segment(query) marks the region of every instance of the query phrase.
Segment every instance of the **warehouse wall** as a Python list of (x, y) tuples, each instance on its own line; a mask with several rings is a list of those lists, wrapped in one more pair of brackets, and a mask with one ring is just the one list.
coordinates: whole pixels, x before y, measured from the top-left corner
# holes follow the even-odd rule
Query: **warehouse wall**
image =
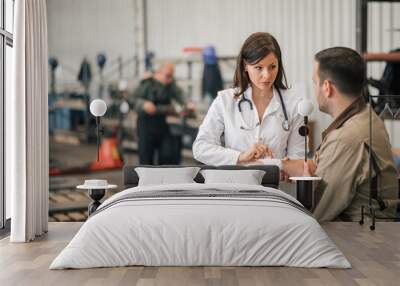
[[(55, 56), (60, 61), (61, 69), (57, 71), (57, 75), (60, 82), (65, 86), (69, 84), (75, 85), (80, 65), (84, 57), (88, 58), (92, 65), (92, 72), (96, 75), (98, 71), (96, 64), (96, 55), (102, 51), (108, 56), (108, 61), (104, 69), (104, 73), (111, 73), (111, 77), (114, 78), (118, 76), (118, 70), (115, 65), (118, 57), (121, 56), (124, 61), (134, 57), (134, 27), (133, 23), (134, 5), (133, 0), (47, 0), (48, 26), (48, 36), (49, 56)], [(133, 64), (128, 70), (124, 70), (125, 76), (133, 76)], [(110, 66), (114, 66), (114, 71), (113, 73)], [(94, 81), (99, 79), (95, 76)]]
[[(242, 43), (249, 34), (256, 31), (268, 31), (276, 37), (282, 47), (286, 71), (291, 84), (298, 87), (310, 98), (314, 98), (311, 79), (313, 57), (314, 53), (324, 48), (339, 45), (355, 48), (355, 0), (217, 0), (147, 0), (148, 48), (155, 52), (158, 58), (181, 58), (186, 56), (182, 53), (182, 48), (188, 46), (204, 46), (210, 44), (215, 45), (220, 56), (233, 56), (237, 54)], [(95, 55), (100, 51), (104, 51), (114, 59), (120, 54), (125, 58), (133, 57), (134, 30), (133, 25), (133, 0), (48, 0), (49, 42), (50, 55), (57, 56), (62, 62), (71, 67), (76, 73), (68, 77), (65, 71), (61, 78), (75, 80), (80, 61), (86, 55), (94, 61)], [(400, 28), (400, 3), (369, 3), (368, 36), (368, 50), (377, 52), (387, 51), (400, 46), (400, 32), (388, 31), (393, 28)], [(317, 121), (316, 134), (320, 133), (330, 122), (330, 118), (315, 112), (313, 117)], [(384, 67), (383, 63), (368, 63), (369, 76), (380, 78)], [(231, 79), (233, 74), (233, 64), (222, 65), (225, 79)], [(177, 77), (182, 78), (187, 77), (187, 66), (177, 65)], [(193, 75), (195, 80), (201, 77), (201, 64), (194, 67)], [(195, 85), (198, 92), (198, 81)]]
[[(149, 49), (154, 50), (159, 57), (177, 57), (182, 56), (181, 49), (186, 46), (203, 46), (209, 44), (215, 45), (220, 55), (236, 55), (244, 39), (251, 33), (257, 31), (267, 31), (275, 35), (282, 47), (289, 76), (293, 82), (304, 80), (307, 71), (311, 69), (310, 60), (315, 52), (321, 49), (337, 45), (342, 45), (355, 48), (355, 0), (254, 0), (250, 1), (242, 0), (208, 0), (196, 1), (174, 0), (165, 1), (161, 0), (147, 0), (148, 6), (148, 33)], [(388, 51), (400, 45), (400, 31), (388, 31), (392, 28), (400, 28), (400, 10), (400, 3), (369, 3), (368, 37), (368, 50), (373, 51)], [(380, 76), (384, 64), (370, 64), (371, 75)]]

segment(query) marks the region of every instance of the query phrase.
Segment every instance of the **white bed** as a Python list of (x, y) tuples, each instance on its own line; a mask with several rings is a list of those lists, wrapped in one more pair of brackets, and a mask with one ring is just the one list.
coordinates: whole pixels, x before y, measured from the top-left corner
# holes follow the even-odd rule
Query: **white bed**
[(158, 266), (276, 266), (350, 268), (350, 263), (327, 235), (318, 223), (295, 199), (279, 190), (262, 186), (230, 184), (203, 184), (194, 183), (170, 185), (133, 187), (117, 194), (105, 201), (94, 215), (88, 219), (73, 239), (51, 264), (50, 269), (108, 267), (135, 265)]

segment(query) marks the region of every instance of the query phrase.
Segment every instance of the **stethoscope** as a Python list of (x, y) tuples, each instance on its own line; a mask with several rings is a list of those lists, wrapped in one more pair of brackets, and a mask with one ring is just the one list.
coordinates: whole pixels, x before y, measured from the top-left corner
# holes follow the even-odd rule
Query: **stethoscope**
[[(279, 88), (276, 88), (277, 91), (280, 99), (283, 113), (285, 118), (283, 122), (282, 121), (282, 126), (283, 130), (288, 131), (290, 130), (290, 126), (286, 109), (281, 92)], [(238, 103), (238, 108), (240, 113), (242, 113), (242, 111), (241, 104), (246, 103), (248, 103), (251, 111), (252, 109), (253, 111), (253, 105), (251, 101), (246, 97), (244, 93), (243, 94), (241, 98)], [(245, 128), (244, 126), (240, 126), (240, 129), (247, 130), (251, 130), (255, 128), (260, 125), (259, 121), (254, 128), (250, 129)]]

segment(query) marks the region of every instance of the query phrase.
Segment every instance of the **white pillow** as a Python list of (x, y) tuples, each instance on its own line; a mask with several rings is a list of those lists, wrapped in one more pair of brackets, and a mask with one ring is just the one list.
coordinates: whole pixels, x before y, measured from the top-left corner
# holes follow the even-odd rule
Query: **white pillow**
[(154, 168), (138, 167), (134, 169), (138, 175), (139, 179), (138, 186), (158, 185), (173, 184), (195, 183), (193, 179), (195, 178), (197, 174), (200, 169), (199, 167), (165, 168)]
[(264, 176), (266, 172), (262, 170), (226, 170), (210, 169), (200, 171), (205, 180), (205, 184), (212, 183), (227, 183), (244, 184), (257, 185), (261, 185)]

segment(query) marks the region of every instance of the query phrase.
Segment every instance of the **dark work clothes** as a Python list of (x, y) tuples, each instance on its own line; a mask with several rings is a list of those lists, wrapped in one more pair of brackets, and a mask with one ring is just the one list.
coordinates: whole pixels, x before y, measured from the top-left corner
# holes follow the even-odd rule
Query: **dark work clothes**
[[(183, 93), (181, 89), (174, 83), (164, 85), (153, 78), (150, 78), (142, 81), (134, 93), (135, 109), (138, 113), (137, 126), (139, 141), (139, 158), (140, 164), (145, 164), (152, 165), (157, 164), (161, 165), (170, 164), (178, 164), (180, 157), (180, 147), (178, 151), (176, 146), (172, 146), (174, 141), (170, 132), (169, 127), (166, 121), (166, 115), (175, 113), (172, 103), (173, 100), (182, 105), (184, 104)], [(153, 102), (156, 106), (157, 110), (154, 115), (147, 114), (143, 109), (143, 105), (146, 100)], [(154, 161), (157, 153), (158, 162)], [(179, 152), (179, 159), (177, 159), (178, 155), (177, 152)]]
[(223, 83), (221, 73), (217, 62), (214, 64), (205, 64), (204, 67), (202, 82), (202, 92), (203, 98), (207, 93), (213, 100), (217, 96), (217, 92), (221, 90), (223, 90)]
[(92, 79), (91, 68), (90, 63), (85, 58), (81, 64), (78, 76), (78, 79), (87, 89)]

